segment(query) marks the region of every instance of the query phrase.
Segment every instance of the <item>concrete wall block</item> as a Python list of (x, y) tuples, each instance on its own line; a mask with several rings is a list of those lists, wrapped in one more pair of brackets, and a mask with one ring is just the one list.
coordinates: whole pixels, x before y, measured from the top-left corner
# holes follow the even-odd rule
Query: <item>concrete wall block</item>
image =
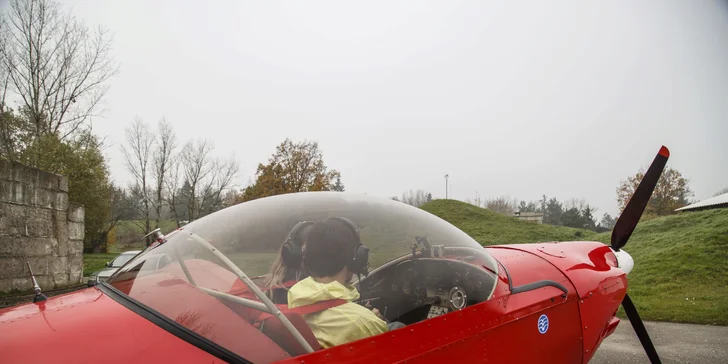
[(20, 258), (16, 258), (8, 257), (6, 258), (0, 258), (0, 277), (21, 277), (29, 274), (26, 267), (25, 262)]
[[(47, 275), (53, 273), (52, 268), (52, 259), (47, 257), (36, 257), (32, 258), (17, 258), (22, 261), (22, 264), (26, 264), (26, 261), (30, 263), (32, 270), (34, 275)], [(26, 275), (29, 275), (29, 272), (26, 271)]]
[(15, 256), (22, 256), (35, 257), (52, 255), (54, 246), (57, 244), (54, 238), (28, 238), (24, 239), (18, 239), (18, 244), (15, 245)]
[[(25, 291), (32, 290), (33, 286), (31, 281), (29, 277), (14, 277), (16, 278), (11, 278), (11, 289), (19, 290), (21, 291)], [(36, 275), (36, 279), (38, 278)]]
[(83, 266), (76, 268), (71, 267), (71, 270), (69, 276), (69, 285), (73, 285), (81, 283), (83, 278)]
[(83, 254), (81, 253), (77, 253), (75, 254), (69, 255), (68, 260), (68, 267), (69, 271), (73, 274), (77, 273), (78, 274), (82, 274), (83, 268)]
[(24, 182), (24, 183), (32, 185), (36, 185), (38, 181), (38, 175), (40, 171), (34, 168), (28, 167), (18, 163), (15, 163), (13, 167), (14, 175), (13, 180), (20, 182)]
[(30, 208), (26, 211), (28, 212), (27, 221), (26, 223), (28, 228), (28, 236), (33, 237), (54, 237), (54, 224), (52, 210), (37, 208)]
[(57, 273), (52, 275), (55, 287), (67, 287), (69, 282), (69, 274), (67, 273)]
[[(12, 278), (0, 278), (0, 292), (9, 292), (12, 288)], [(0, 162), (2, 162), (1, 159)]]
[(69, 206), (68, 196), (66, 193), (58, 192), (55, 197), (54, 206), (55, 210), (67, 211)]
[(69, 182), (67, 177), (65, 176), (57, 176), (58, 186), (58, 190), (64, 192), (68, 192), (69, 190)]
[(85, 209), (83, 206), (73, 203), (69, 203), (68, 214), (68, 220), (72, 222), (83, 223), (85, 222)]
[(53, 204), (55, 203), (56, 199), (57, 192), (50, 190), (46, 190), (40, 189), (37, 191), (36, 202), (36, 206), (51, 209), (49, 208), (53, 208)]
[(12, 182), (12, 194), (10, 202), (18, 204), (24, 204), (24, 184), (22, 183), (16, 182)]
[(69, 253), (69, 243), (68, 239), (57, 239), (58, 243), (57, 247), (56, 256), (60, 257), (64, 257), (68, 255)]
[(39, 172), (38, 178), (37, 187), (50, 190), (58, 190), (58, 182), (59, 176), (54, 174), (43, 172)]
[(84, 236), (84, 223), (68, 222), (68, 235), (70, 240), (83, 240)]
[(12, 181), (0, 180), (0, 202), (12, 202), (12, 187), (14, 183)]
[(8, 160), (2, 159), (0, 159), (0, 180), (12, 180), (13, 170), (13, 163)]
[(68, 248), (68, 254), (71, 255), (78, 254), (82, 254), (83, 252), (83, 241), (81, 240), (68, 240), (67, 244)]
[(55, 288), (54, 280), (52, 275), (36, 275), (36, 279), (39, 285), (43, 291), (51, 290)]
[(17, 238), (9, 235), (0, 235), (0, 255), (6, 256), (10, 256), (14, 251), (16, 244), (18, 244)]
[(57, 258), (53, 258), (51, 264), (52, 268), (52, 272), (55, 274), (60, 273), (69, 273), (68, 258), (66, 257), (55, 257)]

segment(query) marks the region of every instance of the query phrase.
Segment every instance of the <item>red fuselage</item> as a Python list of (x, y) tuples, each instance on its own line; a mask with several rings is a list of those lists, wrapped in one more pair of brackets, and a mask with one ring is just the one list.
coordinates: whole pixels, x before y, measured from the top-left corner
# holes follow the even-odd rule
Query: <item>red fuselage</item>
[[(616, 259), (610, 249), (601, 242), (568, 242), (498, 246), (487, 247), (488, 252), (500, 262), (497, 284), (493, 296), (488, 300), (445, 315), (418, 322), (398, 330), (294, 358), (288, 358), (279, 351), (254, 350), (271, 346), (267, 336), (260, 335), (239, 345), (250, 346), (252, 355), (245, 359), (255, 362), (283, 361), (289, 363), (359, 363), (411, 361), (416, 362), (498, 362), (585, 363), (589, 361), (605, 337), (613, 332), (619, 321), (614, 315), (627, 290), (626, 274), (617, 267)], [(224, 361), (171, 333), (121, 304), (94, 287), (52, 298), (37, 304), (29, 304), (0, 310), (0, 357), (2, 362), (72, 362), (76, 363), (93, 362), (125, 363), (134, 362), (214, 363)], [(557, 286), (547, 285), (513, 294), (511, 290), (541, 281), (554, 282), (567, 290), (566, 294)], [(229, 311), (221, 302), (219, 310)], [(230, 320), (229, 316), (221, 315), (221, 319)]]

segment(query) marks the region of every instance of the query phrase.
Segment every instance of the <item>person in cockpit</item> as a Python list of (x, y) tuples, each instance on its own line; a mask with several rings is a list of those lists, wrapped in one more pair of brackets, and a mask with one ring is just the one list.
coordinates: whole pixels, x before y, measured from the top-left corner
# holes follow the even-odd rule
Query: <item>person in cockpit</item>
[[(289, 309), (338, 299), (346, 302), (314, 313), (307, 314), (303, 316), (311, 328), (320, 345), (324, 348), (335, 346), (388, 331), (388, 326), (376, 309), (370, 310), (354, 302), (360, 297), (359, 292), (350, 282), (354, 274), (361, 274), (367, 268), (368, 250), (360, 241), (358, 230), (352, 222), (344, 218), (336, 217), (312, 224), (306, 235), (306, 247), (303, 260), (304, 266), (311, 276), (296, 283), (288, 292)], [(402, 323), (395, 323), (392, 329), (402, 327)]]
[(289, 233), (281, 248), (280, 253), (272, 265), (271, 270), (262, 283), (267, 290), (267, 295), (275, 304), (288, 304), (288, 291), (295, 283), (309, 276), (303, 265), (303, 255), (306, 231), (314, 222), (303, 221), (296, 224)]

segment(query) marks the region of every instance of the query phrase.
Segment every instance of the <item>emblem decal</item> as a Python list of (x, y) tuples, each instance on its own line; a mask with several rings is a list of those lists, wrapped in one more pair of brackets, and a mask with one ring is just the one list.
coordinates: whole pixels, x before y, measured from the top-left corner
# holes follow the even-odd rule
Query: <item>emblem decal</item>
[(538, 322), (538, 324), (537, 324), (539, 332), (542, 334), (544, 334), (548, 331), (549, 327), (549, 321), (548, 317), (544, 314), (543, 314), (539, 317)]

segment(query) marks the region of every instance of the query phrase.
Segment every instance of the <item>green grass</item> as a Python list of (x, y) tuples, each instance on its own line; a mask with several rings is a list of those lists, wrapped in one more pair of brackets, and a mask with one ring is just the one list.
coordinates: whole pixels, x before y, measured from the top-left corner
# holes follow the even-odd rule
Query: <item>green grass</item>
[(84, 264), (83, 275), (88, 276), (95, 271), (100, 270), (105, 268), (105, 263), (109, 262), (115, 258), (119, 254), (84, 254)]
[[(706, 324), (728, 325), (728, 209), (710, 210), (684, 213), (650, 220), (639, 224), (628, 243), (624, 248), (635, 259), (635, 268), (629, 276), (629, 293), (643, 319), (650, 320)], [(599, 234), (595, 240), (609, 243), (610, 234)]]
[(451, 223), (467, 233), (482, 245), (490, 245), (555, 241), (586, 240), (592, 240), (596, 233), (586, 230), (524, 221), (456, 200), (435, 200), (422, 206), (423, 209)]
[[(654, 219), (640, 223), (624, 249), (634, 257), (635, 267), (629, 276), (629, 293), (635, 303), (642, 318), (648, 320), (706, 324), (728, 325), (728, 209), (711, 210), (685, 213)], [(591, 240), (609, 243), (611, 233), (598, 234), (582, 230), (524, 222), (458, 201), (448, 200), (436, 200), (423, 206), (424, 209), (454, 224), (484, 245), (538, 242), (543, 241)]]

